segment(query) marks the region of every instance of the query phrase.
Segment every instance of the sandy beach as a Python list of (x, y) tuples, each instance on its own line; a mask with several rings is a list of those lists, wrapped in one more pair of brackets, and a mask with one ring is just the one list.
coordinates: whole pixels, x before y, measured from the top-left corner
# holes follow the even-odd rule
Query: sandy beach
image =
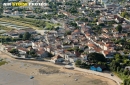
[[(86, 73), (73, 70), (63, 69), (62, 66), (56, 65), (49, 62), (42, 62), (34, 61), (16, 60), (11, 58), (7, 55), (3, 54), (1, 54), (0, 58), (6, 58), (4, 59), (10, 63), (0, 66), (0, 85), (117, 85), (114, 81), (107, 78), (101, 77), (102, 76), (97, 76), (93, 74)], [(34, 76), (34, 79), (30, 79), (30, 76)]]

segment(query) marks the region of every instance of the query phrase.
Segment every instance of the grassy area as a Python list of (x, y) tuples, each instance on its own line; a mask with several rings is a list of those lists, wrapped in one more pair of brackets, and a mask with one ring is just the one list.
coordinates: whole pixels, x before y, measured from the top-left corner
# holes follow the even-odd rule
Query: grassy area
[(0, 66), (1, 66), (7, 63), (6, 61), (0, 61)]
[(38, 27), (31, 25), (28, 23), (24, 21), (14, 20), (13, 21), (7, 18), (3, 17), (4, 18), (0, 18), (0, 21), (8, 22), (14, 24), (18, 25), (25, 26), (35, 29), (40, 29)]
[(8, 31), (13, 30), (13, 28), (4, 26), (2, 25), (0, 25), (0, 30), (7, 30)]
[(22, 18), (18, 18), (12, 17), (14, 18), (10, 17), (6, 18), (8, 17), (6, 17), (2, 17), (4, 18), (0, 18), (0, 21), (8, 22), (14, 24), (23, 26), (28, 27), (35, 29), (42, 29), (50, 27), (56, 27), (61, 25), (57, 24), (56, 24), (46, 21), (34, 19)]
[(46, 28), (50, 28), (60, 26), (57, 24), (53, 24), (46, 22)]
[(114, 72), (115, 76), (116, 75), (123, 80), (127, 78), (128, 78), (129, 75), (127, 76), (120, 73)]

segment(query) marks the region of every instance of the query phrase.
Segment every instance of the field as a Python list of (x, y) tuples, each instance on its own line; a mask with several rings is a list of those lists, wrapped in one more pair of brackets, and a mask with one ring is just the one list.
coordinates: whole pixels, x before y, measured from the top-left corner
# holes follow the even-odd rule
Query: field
[[(28, 18), (22, 18), (24, 19), (13, 17), (14, 18), (10, 18), (2, 17), (4, 18), (0, 18), (0, 25), (4, 25), (3, 26), (12, 28), (16, 29), (29, 28), (38, 29), (36, 30), (40, 29), (40, 30), (46, 28), (50, 28), (60, 26), (59, 24), (55, 24), (47, 21), (41, 20), (40, 21), (40, 22), (36, 24), (35, 22), (39, 20)], [(35, 26), (37, 25), (40, 24), (40, 27)], [(43, 28), (42, 25), (44, 24), (45, 27)], [(46, 23), (43, 23), (44, 21)], [(19, 19), (21, 20), (18, 20)]]
[(12, 23), (6, 22), (1, 22), (0, 20), (0, 25), (10, 28), (20, 30), (18, 29), (23, 29), (28, 28), (30, 27), (20, 26)]
[(25, 21), (16, 21), (18, 20), (14, 21), (13, 21), (7, 18), (0, 18), (0, 22), (4, 22), (11, 23), (15, 25), (21, 26), (28, 27), (35, 29), (39, 29), (39, 28), (26, 23)]

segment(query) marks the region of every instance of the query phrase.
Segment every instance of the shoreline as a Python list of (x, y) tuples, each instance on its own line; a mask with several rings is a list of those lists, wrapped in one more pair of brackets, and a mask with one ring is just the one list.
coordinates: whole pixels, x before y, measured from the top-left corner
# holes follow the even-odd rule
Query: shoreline
[[(69, 73), (73, 72), (71, 73), (76, 73), (83, 74), (83, 75), (88, 77), (93, 76), (98, 77), (102, 79), (105, 78), (105, 80), (109, 81), (113, 82), (112, 81), (116, 83), (115, 85), (119, 85), (116, 81), (110, 78), (109, 78), (99, 75), (93, 73), (81, 71), (76, 69), (73, 70), (63, 69), (63, 66), (53, 64), (50, 62), (45, 62), (37, 61), (25, 60), (21, 60), (15, 59), (10, 57), (9, 55), (5, 54), (2, 53), (3, 56), (1, 57), (9, 59), (15, 62), (15, 61), (18, 62), (27, 63), (31, 64), (44, 65), (52, 66), (58, 68), (59, 68), (60, 71)], [(83, 69), (82, 68), (82, 70), (83, 70)], [(89, 69), (89, 71), (90, 71), (90, 70)]]

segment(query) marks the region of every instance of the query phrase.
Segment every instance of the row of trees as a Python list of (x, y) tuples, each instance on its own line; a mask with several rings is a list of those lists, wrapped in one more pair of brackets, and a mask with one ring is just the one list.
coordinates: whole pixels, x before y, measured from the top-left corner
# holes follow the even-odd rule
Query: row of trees
[(28, 32), (24, 33), (23, 35), (21, 34), (20, 33), (19, 38), (24, 40), (28, 40), (33, 39), (31, 37), (32, 35)]
[(91, 64), (96, 64), (108, 66), (106, 64), (106, 60), (103, 54), (97, 53), (93, 52), (95, 53), (91, 53), (87, 54), (87, 59), (90, 64), (89, 65), (84, 62), (80, 61), (82, 60), (77, 60), (75, 63), (76, 66), (84, 68), (90, 68)]
[(88, 18), (84, 17), (80, 17), (75, 19), (76, 21), (87, 22), (88, 20)]
[(125, 67), (130, 65), (130, 61), (128, 57), (129, 56), (123, 56), (118, 53), (114, 55), (114, 59), (112, 59), (112, 62), (110, 64), (110, 69), (118, 74), (118, 76), (124, 80), (124, 85), (130, 85), (130, 82), (127, 80), (130, 80), (129, 75), (130, 77), (130, 70), (125, 68)]
[(81, 6), (81, 4), (80, 0), (75, 0), (66, 2), (65, 1), (65, 5), (69, 5), (79, 7)]
[(6, 36), (0, 36), (0, 42), (4, 43), (15, 42), (21, 40), (28, 40), (33, 39), (31, 34), (28, 32), (26, 32), (26, 33), (22, 35), (21, 33), (19, 36), (19, 38), (14, 38)]
[(130, 85), (130, 79), (128, 78), (126, 79), (124, 79), (124, 85)]
[[(26, 57), (29, 57), (30, 56), (34, 58), (39, 57), (36, 53), (36, 50), (32, 49), (31, 50), (26, 52)], [(20, 56), (18, 49), (13, 48), (13, 50), (12, 48), (9, 52), (13, 54), (14, 55)]]

